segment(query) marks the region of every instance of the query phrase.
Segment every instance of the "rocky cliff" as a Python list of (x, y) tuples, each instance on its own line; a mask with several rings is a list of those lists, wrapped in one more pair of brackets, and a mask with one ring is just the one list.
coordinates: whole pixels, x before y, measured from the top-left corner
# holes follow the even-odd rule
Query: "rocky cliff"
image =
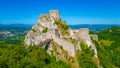
[[(83, 28), (79, 30), (74, 30), (70, 28), (66, 25), (66, 22), (61, 20), (59, 11), (57, 10), (51, 10), (49, 14), (44, 14), (40, 15), (40, 18), (38, 19), (38, 23), (32, 27), (32, 28), (27, 34), (25, 38), (25, 43), (27, 47), (30, 45), (40, 46), (45, 47), (48, 53), (55, 56), (57, 58), (55, 59), (61, 60), (65, 60), (69, 61), (74, 62), (74, 65), (78, 65), (76, 59), (73, 57), (76, 57), (77, 52), (78, 52), (82, 51), (80, 46), (80, 42), (83, 41), (88, 44), (88, 47), (92, 47), (92, 50), (93, 48), (95, 54), (94, 55), (96, 58), (97, 56), (97, 51), (95, 46), (92, 42), (90, 38), (89, 31), (89, 29)], [(94, 37), (93, 34), (92, 37)]]

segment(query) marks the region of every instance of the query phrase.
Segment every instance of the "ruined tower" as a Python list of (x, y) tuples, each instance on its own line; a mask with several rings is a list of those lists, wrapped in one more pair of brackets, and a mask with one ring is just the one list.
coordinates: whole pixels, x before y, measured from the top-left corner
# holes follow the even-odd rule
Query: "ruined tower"
[(78, 32), (78, 37), (80, 41), (84, 41), (89, 39), (89, 29), (87, 28), (80, 28)]
[(57, 20), (60, 20), (60, 11), (58, 10), (50, 10), (50, 16)]

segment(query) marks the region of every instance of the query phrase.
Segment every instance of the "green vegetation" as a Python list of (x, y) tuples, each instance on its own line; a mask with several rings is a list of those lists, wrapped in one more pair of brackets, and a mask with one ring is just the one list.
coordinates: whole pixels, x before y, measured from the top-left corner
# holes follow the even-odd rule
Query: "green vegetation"
[[(27, 48), (23, 45), (24, 36), (17, 36), (13, 38), (9, 38), (7, 41), (3, 42), (0, 42), (0, 68), (65, 68), (63, 67), (68, 68), (70, 68), (70, 64), (69, 64), (65, 62), (60, 60), (61, 61), (56, 61), (56, 58), (54, 56), (50, 56), (46, 51), (46, 50), (40, 47), (39, 48), (35, 46), (31, 46)], [(15, 43), (17, 42), (12, 42), (14, 41), (18, 41), (19, 39), (19, 42)], [(9, 41), (11, 42), (8, 42)]]
[(63, 36), (67, 35), (68, 36), (71, 34), (69, 33), (68, 29), (69, 31), (68, 27), (65, 22), (61, 21), (57, 20), (59, 21), (55, 21), (55, 23), (58, 27), (62, 33)]
[(103, 39), (99, 41), (101, 45), (109, 46), (115, 41), (103, 40)]
[(36, 30), (34, 29), (31, 30), (34, 32), (36, 32)]
[(89, 34), (96, 34), (96, 32), (90, 31), (89, 30)]
[(70, 41), (75, 45), (77, 45), (77, 41), (74, 39), (70, 38)]
[(64, 47), (60, 46), (61, 49), (64, 49), (62, 48)]
[[(45, 49), (44, 49), (40, 47), (39, 48), (35, 46), (31, 46), (27, 48), (25, 47), (23, 43), (24, 41), (25, 35), (18, 35), (20, 36), (16, 36), (7, 38), (0, 38), (0, 68), (70, 68), (72, 65), (72, 63), (70, 63), (67, 61), (62, 61), (60, 60), (56, 61), (56, 58), (53, 56), (48, 54)], [(112, 27), (94, 34), (98, 34), (99, 38), (99, 42), (92, 40), (95, 44), (97, 49), (99, 61), (100, 61), (100, 66), (104, 68), (119, 68), (120, 66), (120, 27)], [(98, 63), (96, 63), (96, 59), (92, 56), (94, 56), (94, 53), (92, 49), (87, 46), (88, 45), (83, 42), (82, 41), (80, 45), (82, 50), (75, 58), (77, 57), (78, 65), (79, 63), (80, 68), (98, 68)], [(62, 49), (62, 53), (66, 56), (67, 60), (69, 60), (69, 61), (74, 58), (73, 57), (67, 56), (68, 52), (64, 50), (62, 46), (60, 48)], [(68, 31), (68, 28), (64, 26), (61, 26), (59, 22), (55, 22), (63, 32)], [(56, 51), (57, 56), (61, 58), (61, 56), (57, 50), (57, 44), (53, 44), (54, 51), (53, 50), (51, 51), (52, 53), (55, 52)], [(76, 44), (76, 42), (73, 38), (72, 40), (71, 38), (72, 43)], [(48, 28), (45, 28), (43, 32), (47, 32)], [(76, 61), (72, 60), (73, 63)], [(63, 38), (69, 40), (71, 39)]]
[(55, 21), (55, 25), (56, 23), (57, 25), (65, 30), (69, 29), (68, 28), (68, 27), (65, 22), (59, 21)]
[(120, 27), (114, 27), (116, 26), (112, 27), (108, 29), (102, 31), (98, 33), (99, 39), (100, 41), (102, 39), (107, 40), (114, 41), (112, 40), (119, 41), (120, 41)]
[(94, 40), (96, 46), (98, 51), (98, 56), (100, 61), (100, 65), (104, 67), (105, 68), (119, 68), (120, 66), (120, 57), (119, 59), (120, 55), (120, 27), (111, 27), (111, 28), (104, 30), (98, 33), (99, 39), (101, 43), (101, 40), (104, 40), (102, 42), (104, 43), (97, 44), (99, 43)]
[(94, 53), (89, 47), (88, 49), (88, 45), (83, 42), (82, 41), (80, 45), (82, 49), (82, 52), (79, 56), (78, 54), (78, 58), (79, 66), (82, 68), (97, 68), (98, 67), (96, 63), (93, 61), (93, 57)]
[(67, 40), (69, 39), (64, 37), (64, 38), (62, 39)]
[(39, 48), (35, 46), (31, 46), (27, 48), (25, 47), (23, 43), (24, 41), (25, 36), (23, 35), (19, 36), (13, 37), (6, 39), (0, 40), (0, 68), (70, 68), (70, 64), (66, 63), (66, 62), (59, 60), (60, 61), (56, 61), (56, 58), (54, 56), (50, 56), (46, 51), (46, 50), (40, 47)]
[(0, 44), (5, 44), (5, 45), (9, 44), (14, 45), (23, 44), (25, 36), (24, 35), (20, 35), (20, 36), (11, 37), (3, 39), (0, 39)]
[(48, 29), (48, 27), (47, 27), (43, 29), (42, 33), (46, 33)]
[(88, 49), (88, 46), (83, 40), (80, 44), (81, 48), (83, 52), (87, 49)]
[(0, 68), (52, 68), (50, 67), (55, 68), (65, 68), (63, 67), (69, 68), (70, 65), (65, 63), (66, 62), (60, 61), (55, 61), (57, 60), (53, 57), (47, 54), (45, 50), (44, 49), (33, 46), (31, 46), (28, 48), (26, 48), (22, 45), (5, 45), (7, 46), (3, 45), (0, 45)]

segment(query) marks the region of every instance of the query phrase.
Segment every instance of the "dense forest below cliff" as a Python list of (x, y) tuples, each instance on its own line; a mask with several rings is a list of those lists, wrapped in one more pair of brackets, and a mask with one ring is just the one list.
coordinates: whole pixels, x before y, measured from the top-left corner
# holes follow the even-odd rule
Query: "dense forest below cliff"
[(105, 68), (119, 68), (120, 66), (120, 57), (119, 59), (120, 55), (120, 27), (111, 27), (111, 28), (104, 30), (98, 33), (99, 39), (100, 44), (98, 44), (100, 45), (96, 44), (97, 50), (98, 48), (98, 53), (100, 61), (100, 64)]
[[(68, 68), (72, 67), (71, 63), (64, 61), (58, 60), (60, 61), (56, 61), (55, 57), (48, 54), (47, 53), (44, 48), (40, 47), (31, 46), (27, 48), (24, 45), (24, 39), (25, 35), (20, 35), (18, 36), (13, 37), (6, 39), (1, 39), (0, 44), (0, 68)], [(120, 34), (120, 27), (112, 27), (107, 29), (106, 29), (99, 32), (90, 32), (97, 34), (99, 38), (99, 42), (98, 42), (94, 40), (92, 41), (96, 43), (95, 44), (97, 48), (99, 60), (100, 62), (100, 66), (102, 66), (104, 68), (119, 68), (120, 66)], [(91, 55), (92, 57), (93, 53), (90, 49), (85, 47), (87, 45), (83, 43), (81, 43), (82, 49), (83, 50), (82, 54), (78, 55), (77, 59), (81, 68), (97, 68), (97, 64), (93, 61)]]

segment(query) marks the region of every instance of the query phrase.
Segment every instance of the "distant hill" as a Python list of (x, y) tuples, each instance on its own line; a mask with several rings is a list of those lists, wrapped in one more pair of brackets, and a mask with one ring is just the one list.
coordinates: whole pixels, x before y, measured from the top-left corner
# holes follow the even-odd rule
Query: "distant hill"
[(29, 32), (29, 28), (30, 29), (32, 25), (20, 24), (0, 24), (0, 40), (8, 39), (9, 37), (13, 37), (21, 35), (25, 35), (27, 32), (28, 30)]
[(27, 26), (27, 28), (32, 26), (33, 25), (23, 24), (0, 24), (0, 28), (9, 28), (18, 27), (22, 27), (26, 28)]
[(68, 26), (74, 29), (84, 28), (88, 28), (92, 31), (96, 31), (96, 32), (109, 28), (113, 26), (120, 26), (119, 24), (81, 24), (77, 25), (70, 25)]
[[(120, 26), (119, 24), (79, 24), (77, 25), (68, 25), (69, 27), (75, 29), (84, 28), (88, 28), (92, 31), (96, 31), (96, 32), (109, 28), (113, 26)], [(0, 28), (20, 28), (20, 27), (24, 28), (28, 28), (28, 29), (32, 27), (34, 25), (24, 24), (0, 24)]]

